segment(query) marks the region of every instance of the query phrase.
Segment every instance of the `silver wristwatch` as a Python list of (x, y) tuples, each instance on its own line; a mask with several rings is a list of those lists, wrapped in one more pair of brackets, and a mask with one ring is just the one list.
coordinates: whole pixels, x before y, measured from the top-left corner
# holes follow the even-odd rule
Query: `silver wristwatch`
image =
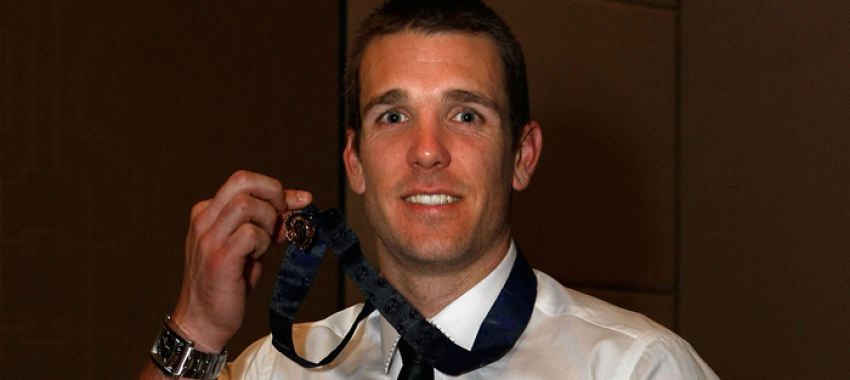
[(208, 353), (195, 350), (192, 341), (186, 339), (175, 331), (171, 324), (171, 317), (167, 316), (163, 327), (156, 339), (151, 350), (151, 357), (153, 361), (167, 376), (200, 379), (214, 379), (218, 377), (226, 361), (226, 350), (219, 354)]

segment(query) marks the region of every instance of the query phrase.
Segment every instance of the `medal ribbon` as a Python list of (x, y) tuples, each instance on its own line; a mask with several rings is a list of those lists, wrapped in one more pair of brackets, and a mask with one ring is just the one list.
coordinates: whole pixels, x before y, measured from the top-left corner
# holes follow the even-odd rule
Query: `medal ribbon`
[[(358, 324), (376, 309), (416, 351), (420, 353), (437, 369), (444, 373), (454, 376), (480, 368), (499, 359), (512, 348), (528, 324), (536, 296), (537, 283), (535, 275), (518, 247), (516, 260), (507, 281), (481, 326), (472, 349), (467, 350), (455, 344), (437, 328), (430, 323), (387, 282), (363, 256), (358, 238), (345, 222), (340, 211), (333, 209), (319, 212), (317, 208), (311, 205), (301, 211), (310, 216), (316, 224), (317, 238), (305, 251), (293, 243), (288, 246), (279, 273), (270, 307), (270, 318), (273, 344), (281, 353), (305, 368), (312, 368), (330, 363), (342, 350), (351, 338)], [(340, 344), (322, 360), (315, 363), (302, 358), (295, 352), (292, 339), (293, 319), (313, 280), (327, 248), (331, 248), (338, 257), (345, 272), (366, 296), (367, 301)]]

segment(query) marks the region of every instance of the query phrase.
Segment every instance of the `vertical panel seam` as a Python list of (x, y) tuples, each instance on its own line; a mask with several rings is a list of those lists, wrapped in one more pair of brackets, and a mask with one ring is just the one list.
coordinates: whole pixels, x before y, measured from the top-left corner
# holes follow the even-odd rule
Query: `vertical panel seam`
[(674, 132), (675, 134), (674, 161), (674, 228), (674, 329), (678, 334), (680, 331), (681, 275), (681, 169), (682, 165), (681, 140), (682, 131), (681, 114), (681, 95), (682, 91), (681, 80), (681, 67), (682, 63), (681, 54), (682, 47), (681, 16), (681, 0), (678, 1), (675, 11), (675, 70), (675, 111)]
[[(338, 7), (338, 117), (338, 133), (339, 137), (338, 146), (338, 153), (337, 157), (338, 169), (337, 203), (340, 210), (346, 211), (346, 194), (347, 178), (344, 161), (342, 159), (342, 153), (346, 145), (345, 107), (344, 94), (344, 75), (346, 63), (347, 47), (347, 0), (339, 0)], [(346, 302), (345, 297), (345, 273), (342, 267), (341, 261), (339, 261), (337, 271), (337, 309), (342, 310), (345, 306)]]

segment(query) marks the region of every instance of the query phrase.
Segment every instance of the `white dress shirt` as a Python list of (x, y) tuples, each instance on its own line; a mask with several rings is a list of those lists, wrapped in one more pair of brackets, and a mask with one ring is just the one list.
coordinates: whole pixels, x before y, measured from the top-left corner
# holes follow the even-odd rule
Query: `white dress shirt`
[[(689, 344), (672, 332), (645, 317), (564, 287), (543, 272), (535, 271), (538, 282), (538, 292), (530, 323), (512, 350), (497, 361), (477, 370), (454, 377), (435, 371), (435, 380), (446, 379), (647, 379), (718, 379)], [(271, 342), (270, 336), (256, 342), (225, 368), (220, 378), (250, 380), (386, 379), (395, 380), (402, 366), (400, 355), (395, 349), (399, 336), (395, 329), (375, 310), (360, 325), (348, 345), (332, 363), (316, 369), (304, 369), (278, 352)], [(513, 242), (507, 255), (493, 272), (430, 320), (460, 347), (471, 349), (479, 328), (510, 274), (516, 255)], [(314, 362), (319, 361), (340, 342), (362, 308), (359, 304), (336, 313), (325, 320), (293, 326), (293, 339), (296, 351), (303, 357)]]

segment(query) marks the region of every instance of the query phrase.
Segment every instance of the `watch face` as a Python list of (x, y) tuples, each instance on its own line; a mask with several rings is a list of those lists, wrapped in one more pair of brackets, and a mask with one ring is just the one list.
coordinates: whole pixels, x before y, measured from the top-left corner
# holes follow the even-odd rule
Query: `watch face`
[(176, 341), (175, 337), (170, 334), (166, 332), (166, 333), (161, 334), (157, 345), (157, 354), (163, 359), (167, 360), (171, 357), (175, 350)]

